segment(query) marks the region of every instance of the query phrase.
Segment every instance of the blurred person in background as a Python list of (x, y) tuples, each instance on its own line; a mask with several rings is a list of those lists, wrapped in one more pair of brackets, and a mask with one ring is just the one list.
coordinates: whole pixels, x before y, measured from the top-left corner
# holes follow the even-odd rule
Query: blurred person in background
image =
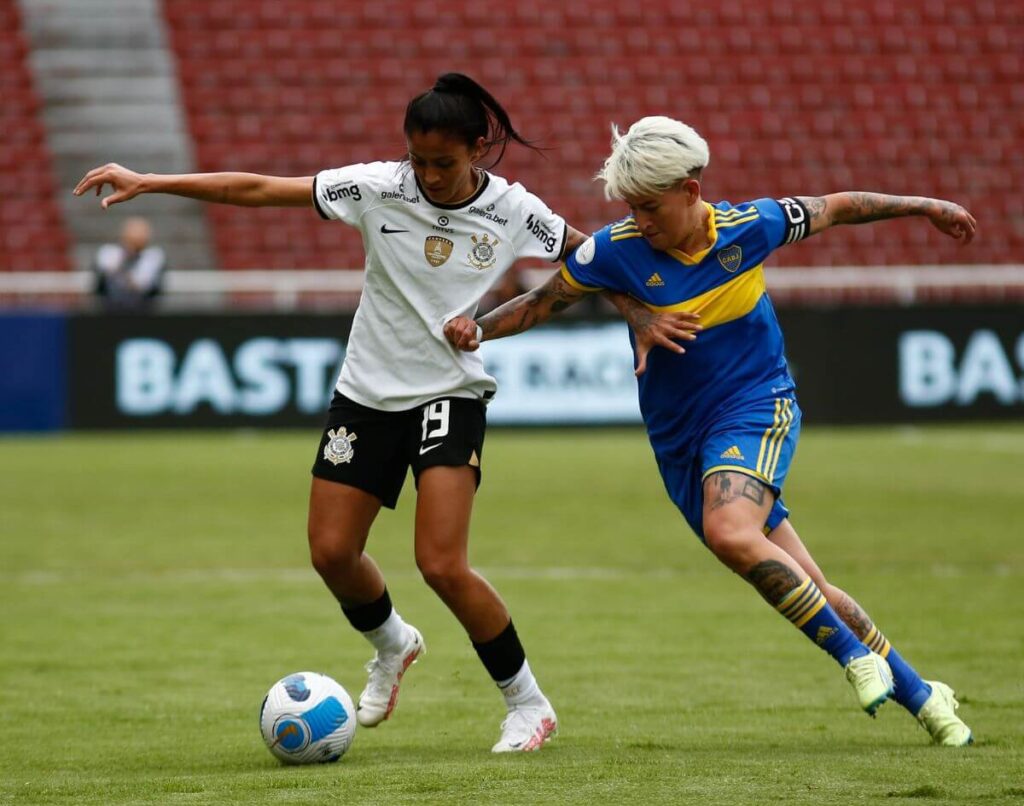
[(97, 251), (92, 265), (96, 276), (95, 292), (105, 309), (117, 311), (138, 311), (150, 309), (161, 290), (163, 277), (166, 267), (166, 254), (162, 247), (151, 244), (152, 228), (145, 218), (134, 216), (126, 219), (122, 225), (119, 242), (103, 244)]
[[(90, 171), (74, 190), (78, 195), (110, 185), (114, 192), (101, 201), (104, 208), (145, 193), (167, 193), (234, 205), (313, 207), (322, 218), (341, 221), (361, 231), (366, 255), (366, 277), (343, 365), (315, 460), (309, 508), (308, 531), (312, 562), (353, 627), (362, 633), (376, 650), (356, 713), (360, 725), (375, 727), (393, 713), (403, 673), (424, 651), (423, 637), (394, 608), (380, 568), (363, 549), (381, 507), (394, 508), (410, 467), (416, 483), (415, 558), (424, 579), (464, 626), (480, 659), (504, 697), (507, 711), (494, 752), (536, 751), (557, 729), (556, 715), (533, 674), (505, 603), (491, 585), (468, 564), (468, 544), (471, 510), (481, 475), (486, 403), (497, 390), (480, 357), (455, 350), (445, 340), (443, 322), (457, 316), (473, 316), (481, 297), (522, 257), (558, 261), (586, 239), (532, 193), (477, 165), (495, 148), (494, 167), (511, 141), (531, 147), (514, 129), (506, 111), (486, 90), (464, 75), (449, 72), (408, 103), (403, 127), (408, 149), (408, 160), (354, 165), (322, 171), (315, 176), (285, 178), (244, 173), (141, 175), (113, 163)], [(686, 338), (688, 316), (680, 316), (676, 338)]]
[[(740, 204), (704, 202), (699, 181), (710, 157), (707, 144), (693, 128), (666, 117), (647, 117), (635, 123), (624, 136), (613, 126), (613, 150), (599, 175), (608, 198), (626, 201), (631, 215), (600, 230), (568, 257), (561, 271), (544, 285), (476, 320), (463, 317), (446, 323), (446, 337), (461, 350), (476, 350), (482, 340), (521, 333), (594, 291), (609, 290), (630, 294), (648, 309), (627, 317), (633, 327), (641, 411), (667, 492), (696, 534), (722, 563), (749, 582), (770, 605), (843, 666), (862, 708), (871, 716), (890, 696), (915, 716), (937, 745), (960, 746), (972, 743), (972, 732), (956, 714), (959, 704), (948, 684), (924, 680), (881, 633), (857, 601), (828, 581), (791, 524), (781, 494), (800, 431), (801, 414), (784, 354), (782, 332), (766, 292), (763, 262), (774, 250), (841, 224), (857, 224), (904, 216), (923, 216), (943, 233), (968, 244), (977, 224), (963, 206), (936, 199), (853, 192), (814, 197), (763, 198)], [(702, 332), (688, 352), (662, 337), (658, 316), (675, 310), (701, 314)]]

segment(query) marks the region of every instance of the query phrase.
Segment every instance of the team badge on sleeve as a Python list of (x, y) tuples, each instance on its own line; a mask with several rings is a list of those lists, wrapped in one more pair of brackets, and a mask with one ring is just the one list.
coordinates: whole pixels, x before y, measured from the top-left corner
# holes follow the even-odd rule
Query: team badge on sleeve
[(424, 253), (427, 260), (433, 267), (437, 268), (444, 264), (450, 256), (454, 246), (453, 242), (446, 238), (432, 235), (426, 238), (424, 246)]
[(328, 441), (324, 448), (324, 459), (336, 466), (342, 463), (350, 463), (355, 454), (352, 444), (358, 437), (355, 433), (348, 433), (346, 427), (341, 427), (336, 430), (328, 430)]
[(496, 239), (490, 242), (487, 234), (483, 234), (479, 239), (475, 234), (471, 236), (474, 245), (468, 257), (470, 264), (476, 268), (482, 270), (491, 267), (496, 261), (495, 249), (499, 245), (500, 241)]
[(579, 247), (575, 253), (575, 260), (578, 265), (587, 265), (592, 261), (596, 253), (596, 242), (592, 235)]

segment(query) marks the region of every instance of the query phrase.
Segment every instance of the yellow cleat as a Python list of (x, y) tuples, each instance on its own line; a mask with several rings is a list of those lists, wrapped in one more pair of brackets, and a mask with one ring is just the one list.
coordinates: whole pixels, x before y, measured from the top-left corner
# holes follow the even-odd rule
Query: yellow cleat
[(884, 702), (892, 695), (894, 688), (892, 673), (886, 660), (873, 651), (868, 654), (850, 661), (846, 668), (846, 677), (856, 691), (861, 708), (873, 717)]
[(972, 744), (973, 738), (971, 730), (956, 714), (959, 704), (952, 689), (946, 684), (936, 681), (926, 681), (933, 691), (917, 715), (918, 722), (927, 730), (935, 744), (943, 746), (960, 747)]

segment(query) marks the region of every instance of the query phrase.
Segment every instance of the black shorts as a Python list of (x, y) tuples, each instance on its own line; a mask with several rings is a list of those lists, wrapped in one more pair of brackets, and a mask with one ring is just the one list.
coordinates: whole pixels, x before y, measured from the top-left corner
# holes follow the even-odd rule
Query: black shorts
[(315, 477), (355, 487), (380, 498), (385, 507), (395, 507), (409, 468), (413, 470), (415, 481), (424, 469), (434, 466), (470, 466), (475, 469), (478, 487), (481, 479), (480, 466), (486, 425), (485, 406), (480, 400), (465, 398), (440, 398), (407, 411), (391, 412), (369, 408), (335, 392), (312, 471)]

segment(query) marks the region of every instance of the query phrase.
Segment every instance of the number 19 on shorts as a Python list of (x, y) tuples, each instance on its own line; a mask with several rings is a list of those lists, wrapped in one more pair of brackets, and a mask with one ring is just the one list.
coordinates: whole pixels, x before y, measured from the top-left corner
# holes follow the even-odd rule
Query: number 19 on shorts
[(442, 438), (449, 434), (450, 414), (450, 400), (443, 399), (424, 406), (423, 411), (422, 434), (422, 442), (426, 443), (429, 439)]

